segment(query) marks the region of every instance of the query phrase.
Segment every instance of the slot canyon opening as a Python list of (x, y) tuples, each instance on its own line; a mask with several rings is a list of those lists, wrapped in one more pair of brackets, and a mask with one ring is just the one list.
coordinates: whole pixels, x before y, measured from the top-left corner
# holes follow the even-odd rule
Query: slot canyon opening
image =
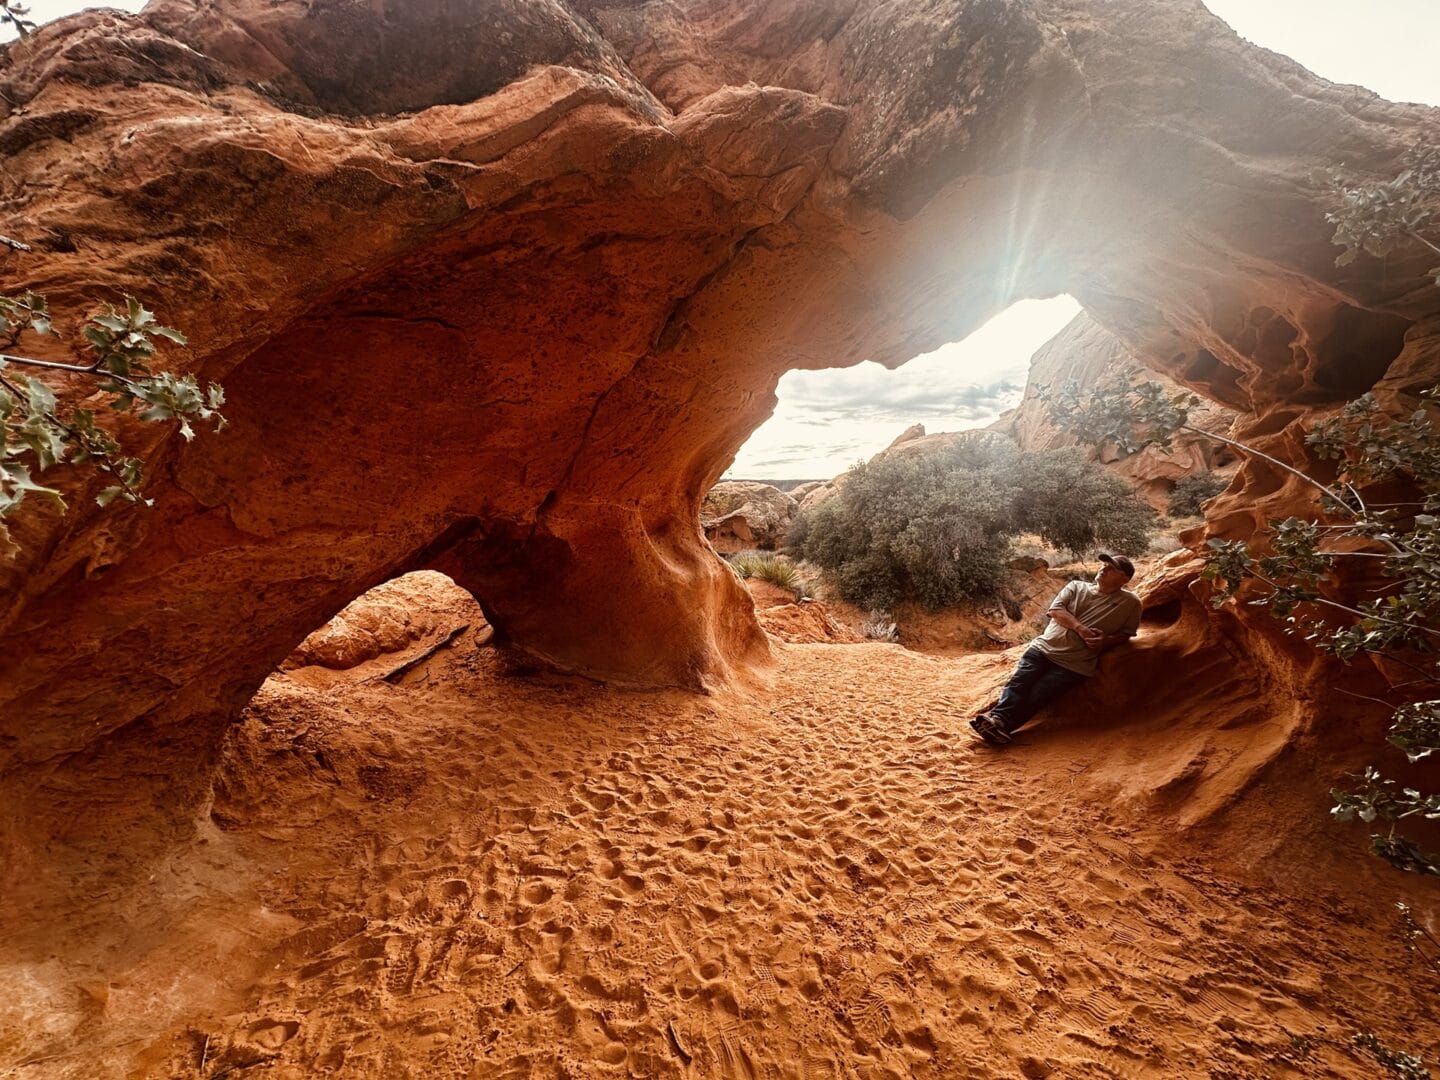
[[(244, 828), (274, 809), (277, 790), (295, 799), (297, 812), (316, 791), (348, 789), (366, 801), (402, 797), (424, 776), (424, 764), (407, 754), (383, 752), (379, 743), (359, 737), (376, 733), (375, 715), (347, 711), (317, 711), (315, 702), (372, 690), (371, 705), (384, 715), (384, 692), (390, 688), (421, 689), (441, 679), (448, 663), (472, 663), (478, 651), (493, 642), (494, 630), (474, 596), (445, 574), (431, 569), (404, 573), (368, 589), (307, 636), (262, 684), (229, 731), (216, 770), (209, 818), (222, 829)], [(277, 743), (276, 732), (288, 727), (288, 734)]]

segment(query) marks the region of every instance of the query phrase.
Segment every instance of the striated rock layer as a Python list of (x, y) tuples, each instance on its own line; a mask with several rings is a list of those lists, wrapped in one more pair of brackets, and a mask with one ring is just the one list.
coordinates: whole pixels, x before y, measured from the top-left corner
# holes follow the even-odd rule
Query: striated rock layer
[[(368, 587), (413, 569), (441, 569), (478, 598), (498, 637), (542, 662), (605, 679), (650, 685), (719, 686), (767, 660), (769, 650), (744, 590), (708, 549), (696, 525), (699, 500), (766, 414), (783, 371), (873, 359), (890, 366), (963, 335), (1017, 298), (1071, 292), (1104, 330), (1177, 380), (1259, 418), (1250, 434), (1282, 442), (1295, 419), (1403, 371), (1401, 391), (1433, 376), (1439, 293), (1425, 283), (1422, 249), (1336, 269), (1318, 171), (1342, 161), (1356, 176), (1390, 177), (1408, 144), (1437, 135), (1437, 111), (1326, 83), (1288, 60), (1243, 43), (1196, 0), (922, 0), (908, 4), (516, 1), (359, 6), (328, 0), (154, 1), (141, 16), (85, 12), (6, 49), (0, 71), (0, 233), (33, 242), (35, 252), (3, 255), (7, 284), (46, 292), (66, 331), (96, 299), (133, 291), (192, 338), (171, 364), (225, 381), (231, 428), (186, 444), (154, 427), (122, 433), (149, 461), (154, 509), (96, 511), (69, 476), (76, 511), (62, 521), (38, 506), (15, 529), (26, 555), (6, 573), (0, 629), (0, 759), (7, 808), (51, 806), (45, 831), (95, 842), (157, 812), (183, 824), (208, 786), (208, 764), (234, 714), (297, 644)], [(1255, 518), (1295, 490), (1255, 471), (1240, 486)], [(24, 824), (11, 809), (4, 828), (13, 843)]]

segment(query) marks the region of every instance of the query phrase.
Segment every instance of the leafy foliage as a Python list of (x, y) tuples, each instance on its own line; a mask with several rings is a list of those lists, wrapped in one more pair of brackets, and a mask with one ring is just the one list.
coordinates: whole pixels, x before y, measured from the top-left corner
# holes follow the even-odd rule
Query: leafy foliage
[(900, 637), (898, 625), (889, 613), (877, 610), (871, 610), (862, 624), (861, 630), (862, 634), (866, 639), (893, 643), (899, 641)]
[[(1204, 574), (1216, 587), (1212, 603), (1218, 608), (1245, 592), (1247, 603), (1260, 606), (1318, 648), (1347, 661), (1366, 653), (1391, 655), (1433, 652), (1440, 643), (1440, 432), (1435, 431), (1427, 403), (1440, 396), (1440, 387), (1423, 395), (1421, 406), (1401, 419), (1384, 416), (1371, 394), (1351, 402), (1337, 415), (1315, 425), (1305, 440), (1317, 457), (1334, 462), (1335, 480), (1324, 482), (1253, 448), (1188, 424), (1189, 396), (1167, 396), (1157, 384), (1134, 386), (1122, 383), (1085, 395), (1072, 385), (1048, 396), (1052, 414), (1060, 424), (1089, 438), (1131, 449), (1167, 443), (1180, 429), (1221, 441), (1302, 479), (1316, 491), (1318, 506), (1314, 515), (1271, 521), (1262, 543), (1210, 539)], [(1440, 818), (1440, 796), (1425, 796), (1367, 769), (1359, 792), (1336, 792), (1333, 812), (1339, 821), (1390, 822), (1390, 832), (1371, 836), (1372, 850), (1400, 869), (1440, 875), (1440, 856), (1425, 854), (1396, 832), (1394, 824), (1408, 817)], [(1440, 749), (1440, 701), (1424, 700), (1400, 706), (1393, 715), (1390, 740), (1415, 763)], [(1350, 605), (1333, 598), (1336, 570), (1344, 559), (1373, 559), (1387, 581), (1373, 595)], [(1381, 481), (1399, 481), (1415, 494), (1409, 501), (1370, 506), (1361, 489)], [(1410, 686), (1440, 689), (1440, 670), (1432, 662)]]
[[(183, 346), (187, 341), (177, 330), (161, 325), (135, 298), (126, 296), (122, 308), (109, 307), (89, 318), (83, 327), (85, 363), (68, 364), (0, 353), (0, 556), (17, 552), (3, 521), (30, 495), (44, 496), (64, 508), (59, 491), (38, 482), (35, 477), (64, 463), (90, 466), (113, 482), (95, 496), (101, 507), (114, 501), (145, 502), (139, 491), (144, 475), (141, 461), (125, 455), (116, 439), (98, 421), (93, 409), (75, 407), (62, 412), (55, 392), (45, 380), (13, 369), (26, 368), (50, 374), (92, 379), (111, 410), (121, 413), (138, 412), (139, 419), (152, 422), (177, 421), (180, 434), (188, 440), (194, 436), (193, 422), (213, 420), (220, 427), (224, 421), (218, 410), (224, 399), (220, 385), (213, 383), (202, 389), (194, 376), (152, 371), (157, 338)], [(19, 296), (0, 296), (0, 319), (4, 324), (4, 349), (14, 348), (26, 332), (44, 336), (55, 332), (45, 298), (29, 291)]]
[[(1401, 173), (1389, 181), (1348, 185), (1340, 176), (1330, 179), (1339, 205), (1326, 216), (1336, 228), (1333, 241), (1346, 249), (1336, 260), (1337, 265), (1343, 266), (1353, 262), (1361, 252), (1381, 259), (1403, 241), (1419, 242), (1439, 256), (1440, 249), (1422, 234), (1440, 227), (1440, 143), (1418, 143), (1407, 152)], [(1440, 286), (1440, 264), (1429, 272)]]
[(990, 593), (1002, 582), (1012, 536), (1033, 532), (1053, 544), (1079, 552), (1101, 543), (1127, 554), (1144, 552), (1154, 514), (1127, 485), (1072, 450), (1027, 453), (999, 440), (963, 442), (926, 455), (896, 453), (853, 466), (840, 492), (802, 517), (800, 554), (828, 572), (840, 597), (863, 607), (889, 611), (901, 600), (917, 600), (934, 609)]
[(1188, 475), (1179, 480), (1169, 494), (1168, 503), (1168, 512), (1171, 517), (1193, 517), (1202, 514), (1203, 503), (1223, 491), (1229, 482), (1223, 477), (1211, 472), (1201, 472)]
[(28, 5), (18, 0), (0, 0), (0, 26), (7, 24), (12, 25), (21, 39), (26, 38), (36, 30), (37, 24), (29, 17), (30, 11)]
[(1352, 1037), (1352, 1045), (1369, 1052), (1382, 1067), (1401, 1080), (1431, 1080), (1431, 1074), (1419, 1058), (1407, 1053), (1391, 1049), (1372, 1033), (1359, 1033)]
[(1422, 960), (1426, 960), (1435, 971), (1440, 975), (1440, 942), (1416, 919), (1410, 907), (1402, 901), (1397, 901), (1395, 905), (1400, 917), (1403, 939), (1407, 950)]

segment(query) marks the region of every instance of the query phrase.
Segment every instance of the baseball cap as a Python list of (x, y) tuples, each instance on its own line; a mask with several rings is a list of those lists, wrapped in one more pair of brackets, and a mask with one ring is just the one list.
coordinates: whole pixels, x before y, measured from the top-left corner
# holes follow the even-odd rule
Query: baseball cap
[(1131, 560), (1124, 556), (1116, 556), (1103, 552), (1098, 555), (1098, 560), (1113, 566), (1124, 574), (1127, 580), (1133, 579), (1135, 568)]

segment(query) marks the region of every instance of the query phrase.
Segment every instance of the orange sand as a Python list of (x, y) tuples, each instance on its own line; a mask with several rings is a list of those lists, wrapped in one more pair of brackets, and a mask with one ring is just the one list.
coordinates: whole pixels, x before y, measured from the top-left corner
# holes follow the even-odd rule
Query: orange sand
[[(452, 597), (423, 638), (343, 672), (305, 665), (271, 678), (234, 734), (209, 823), (139, 894), (97, 896), (85, 911), (60, 913), (71, 929), (62, 949), (12, 937), (1, 969), (0, 1074), (19, 1077), (509, 1078), (556, 1077), (900, 1078), (907, 1077), (1370, 1077), (1381, 1070), (1347, 1043), (1357, 1030), (1436, 1061), (1438, 971), (1402, 946), (1389, 905), (1311, 884), (1284, 888), (1217, 860), (1098, 777), (1114, 765), (1125, 728), (1054, 722), (1001, 755), (964, 735), (964, 718), (1004, 677), (1006, 657), (936, 658), (881, 644), (775, 644), (780, 661), (763, 685), (718, 696), (618, 691), (575, 678), (512, 672), (484, 640), (479, 611)], [(380, 677), (460, 622), (476, 625), (392, 685)]]

